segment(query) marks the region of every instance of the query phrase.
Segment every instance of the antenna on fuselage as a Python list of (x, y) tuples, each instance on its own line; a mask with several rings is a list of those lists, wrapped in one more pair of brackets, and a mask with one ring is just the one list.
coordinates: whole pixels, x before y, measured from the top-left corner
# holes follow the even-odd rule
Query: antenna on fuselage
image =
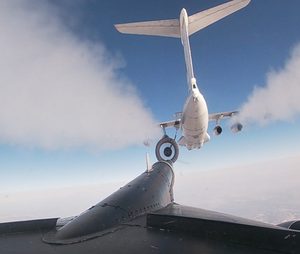
[(146, 158), (147, 172), (148, 173), (152, 171), (152, 167), (150, 162), (149, 155), (150, 154), (146, 153)]

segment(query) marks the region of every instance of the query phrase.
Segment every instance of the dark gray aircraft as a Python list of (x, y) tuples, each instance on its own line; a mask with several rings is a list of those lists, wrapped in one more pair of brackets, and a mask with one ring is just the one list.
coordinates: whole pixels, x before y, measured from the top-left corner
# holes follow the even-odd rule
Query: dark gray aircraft
[(57, 218), (5, 223), (0, 224), (0, 254), (19, 253), (25, 254), (34, 253), (61, 254), (70, 253), (74, 254), (99, 253), (167, 253), (236, 254), (264, 254), (287, 253), (293, 254), (300, 253), (300, 221), (294, 221), (286, 222), (277, 226), (201, 209), (186, 206), (175, 203), (173, 194), (174, 176), (172, 162), (161, 161), (156, 163), (139, 176), (97, 204), (91, 207), (81, 214), (73, 218), (61, 219)]

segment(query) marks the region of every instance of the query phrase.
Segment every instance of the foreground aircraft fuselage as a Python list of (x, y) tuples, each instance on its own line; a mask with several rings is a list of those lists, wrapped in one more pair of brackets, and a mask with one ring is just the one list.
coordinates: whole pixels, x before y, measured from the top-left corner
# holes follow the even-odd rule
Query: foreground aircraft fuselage
[[(153, 35), (180, 38), (183, 46), (184, 52), (187, 75), (187, 79), (189, 94), (183, 107), (182, 112), (175, 114), (175, 120), (160, 123), (160, 127), (164, 130), (164, 137), (158, 143), (156, 147), (156, 153), (158, 160), (170, 160), (175, 162), (178, 156), (178, 147), (176, 141), (170, 138), (166, 135), (165, 128), (174, 126), (177, 131), (181, 125), (181, 131), (182, 137), (179, 139), (178, 144), (185, 147), (189, 150), (202, 147), (204, 143), (210, 140), (210, 136), (207, 132), (209, 120), (216, 120), (216, 126), (213, 132), (216, 136), (221, 135), (222, 129), (219, 124), (222, 118), (235, 116), (238, 111), (234, 111), (211, 114), (208, 113), (207, 104), (197, 85), (194, 74), (189, 40), (189, 36), (211, 24), (227, 16), (249, 4), (250, 0), (234, 0), (188, 17), (186, 10), (182, 9), (179, 19), (173, 20), (166, 20), (142, 22), (114, 25), (119, 32), (131, 34)], [(231, 129), (234, 134), (242, 130), (242, 126), (240, 123), (236, 122)], [(176, 118), (180, 116), (182, 118)]]
[(171, 163), (163, 162), (157, 162), (142, 174), (97, 204), (91, 207), (76, 217), (64, 219), (45, 219), (4, 223), (0, 223), (0, 254), (29, 254), (36, 253), (59, 254), (91, 254), (120, 253), (124, 254), (141, 253), (173, 253), (208, 254), (212, 253), (227, 254), (267, 254), (284, 253), (293, 254), (300, 253), (300, 221), (287, 222), (281, 226), (277, 226), (201, 209), (180, 205), (174, 202), (173, 190), (174, 180), (174, 173)]

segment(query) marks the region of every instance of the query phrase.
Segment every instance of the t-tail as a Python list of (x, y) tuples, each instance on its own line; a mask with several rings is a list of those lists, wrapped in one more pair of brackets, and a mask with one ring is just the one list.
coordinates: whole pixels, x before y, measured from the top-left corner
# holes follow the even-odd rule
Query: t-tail
[(179, 19), (153, 21), (141, 22), (122, 24), (115, 25), (116, 29), (120, 32), (130, 34), (150, 35), (170, 37), (180, 38), (184, 49), (185, 60), (187, 73), (187, 80), (190, 92), (197, 87), (196, 82), (194, 75), (191, 53), (189, 41), (189, 36), (204, 28), (217, 21), (243, 8), (249, 4), (251, 0), (234, 0), (223, 4), (204, 11), (198, 13), (188, 17), (186, 10), (182, 9)]

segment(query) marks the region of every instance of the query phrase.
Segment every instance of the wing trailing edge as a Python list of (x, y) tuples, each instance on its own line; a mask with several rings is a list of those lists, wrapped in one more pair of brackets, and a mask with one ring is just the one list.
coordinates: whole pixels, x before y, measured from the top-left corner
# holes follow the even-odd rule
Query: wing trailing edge
[(121, 24), (115, 25), (115, 27), (119, 32), (127, 34), (153, 35), (180, 38), (181, 36), (180, 31), (179, 20), (175, 19), (171, 19), (173, 20), (167, 20), (151, 21), (141, 22), (131, 23)]
[[(179, 19), (172, 19), (170, 20), (165, 20), (151, 21), (130, 23), (120, 24), (115, 25), (115, 27), (119, 32), (127, 34), (132, 34), (149, 35), (170, 37), (181, 38), (180, 21)], [(251, 0), (234, 0), (223, 4), (209, 9), (198, 13), (188, 17), (188, 35), (191, 35), (202, 29), (223, 18), (243, 8), (249, 4)]]
[(204, 28), (229, 15), (245, 7), (249, 4), (251, 0), (235, 0), (223, 4), (198, 13), (188, 17), (189, 23), (189, 35), (191, 35)]

